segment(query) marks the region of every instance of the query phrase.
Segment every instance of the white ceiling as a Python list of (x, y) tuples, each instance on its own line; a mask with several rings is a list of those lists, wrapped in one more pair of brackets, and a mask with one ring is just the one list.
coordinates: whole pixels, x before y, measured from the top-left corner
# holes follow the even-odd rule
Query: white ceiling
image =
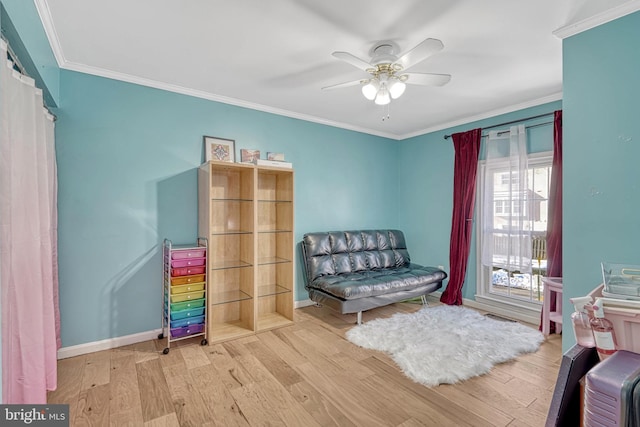
[[(561, 28), (560, 36), (599, 24), (639, 9), (638, 0), (548, 0), (526, 1), (502, 0), (367, 0), (108, 0), (34, 0), (60, 67), (136, 83), (392, 138), (400, 139), (545, 102), (561, 99), (562, 83), (562, 40), (552, 33)], [(384, 109), (363, 97), (358, 86), (323, 92), (321, 87), (366, 77), (367, 73), (331, 56), (332, 51), (346, 51), (368, 61), (370, 48), (378, 41), (388, 39), (396, 41), (402, 54), (426, 38), (440, 39), (444, 44), (443, 50), (409, 70), (415, 72), (452, 74), (452, 81), (443, 87), (408, 86), (404, 95), (390, 104), (390, 119), (383, 121)]]

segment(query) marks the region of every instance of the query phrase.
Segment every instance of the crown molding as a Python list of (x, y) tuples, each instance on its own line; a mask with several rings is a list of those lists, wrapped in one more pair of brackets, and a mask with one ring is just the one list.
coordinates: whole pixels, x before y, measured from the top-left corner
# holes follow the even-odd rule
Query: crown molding
[(58, 36), (54, 26), (50, 10), (46, 0), (35, 0), (35, 5), (46, 35), (58, 65), (61, 69), (66, 62)]
[[(250, 109), (310, 122), (399, 141), (429, 133), (523, 109), (562, 99), (562, 92), (546, 97), (484, 113), (480, 115), (466, 117), (406, 134), (398, 134), (380, 131), (300, 113), (207, 92), (139, 77), (78, 63), (70, 62), (65, 58), (49, 7), (46, 0), (34, 0), (36, 7), (55, 58), (60, 68), (158, 89)], [(640, 0), (633, 0), (625, 5), (632, 3), (636, 5), (634, 10), (625, 9), (627, 14), (640, 9)], [(614, 10), (623, 9), (622, 7), (618, 7)], [(618, 15), (609, 19), (615, 19)]]
[(577, 34), (614, 20), (635, 12), (640, 10), (640, 0), (631, 0), (622, 4), (599, 13), (593, 16), (571, 24), (562, 27), (552, 32), (552, 34), (561, 39), (564, 39)]
[(60, 39), (53, 24), (52, 15), (46, 0), (34, 0), (47, 37), (59, 67), (63, 69), (84, 73), (126, 82), (168, 91), (218, 102), (250, 109), (306, 121), (386, 138), (396, 140), (398, 139), (398, 135), (357, 126), (290, 111), (247, 101), (174, 85), (143, 78), (68, 61), (65, 57), (60, 43)]
[(555, 101), (562, 100), (562, 92), (558, 92), (553, 94), (522, 103), (512, 105), (493, 110), (477, 115), (469, 116), (450, 122), (444, 123), (418, 131), (402, 135), (398, 139), (402, 140), (434, 132), (452, 128), (458, 126), (472, 123), (478, 121), (521, 110), (528, 108), (534, 107)]
[(135, 84), (190, 96), (250, 109), (320, 124), (392, 139), (398, 139), (398, 135), (390, 133), (381, 132), (357, 126), (325, 119), (265, 105), (234, 98), (213, 94), (208, 92), (166, 83), (103, 69), (67, 61), (60, 67), (64, 69)]

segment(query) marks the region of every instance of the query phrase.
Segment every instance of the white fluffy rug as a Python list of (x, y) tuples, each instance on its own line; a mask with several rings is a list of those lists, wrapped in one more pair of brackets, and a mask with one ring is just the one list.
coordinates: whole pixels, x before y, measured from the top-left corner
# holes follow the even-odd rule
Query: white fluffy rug
[(425, 307), (414, 313), (398, 313), (389, 318), (376, 319), (354, 327), (345, 334), (348, 340), (362, 347), (387, 352), (410, 379), (427, 386), (435, 386), (442, 383), (453, 383), (489, 372), (493, 365), (510, 360), (521, 354), (537, 351), (544, 338), (539, 331), (515, 322), (495, 320), (484, 316), (476, 311), (459, 306), (445, 306)]

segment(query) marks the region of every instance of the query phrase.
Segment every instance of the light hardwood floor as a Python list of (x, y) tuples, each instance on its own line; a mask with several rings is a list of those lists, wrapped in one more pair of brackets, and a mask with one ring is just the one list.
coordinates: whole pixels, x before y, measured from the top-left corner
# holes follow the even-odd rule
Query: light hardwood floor
[[(537, 352), (494, 367), (490, 373), (458, 384), (427, 388), (406, 378), (386, 354), (357, 347), (344, 339), (344, 333), (353, 326), (355, 315), (341, 315), (327, 308), (308, 307), (296, 310), (296, 323), (292, 326), (221, 344), (206, 346), (185, 342), (173, 343), (169, 355), (162, 355), (163, 343), (150, 341), (58, 361), (58, 390), (49, 393), (49, 402), (70, 404), (71, 425), (113, 426), (347, 426), (544, 426), (562, 356), (560, 335), (551, 335)], [(400, 303), (363, 313), (363, 320), (388, 316), (400, 311), (412, 312), (420, 308), (418, 304)]]

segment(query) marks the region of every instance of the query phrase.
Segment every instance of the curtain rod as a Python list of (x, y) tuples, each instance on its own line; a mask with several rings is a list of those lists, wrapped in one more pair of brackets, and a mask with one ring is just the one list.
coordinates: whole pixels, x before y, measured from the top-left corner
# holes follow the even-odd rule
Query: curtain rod
[[(6, 43), (7, 51), (9, 58), (13, 63), (19, 73), (27, 77), (31, 78), (24, 67), (19, 60), (17, 56), (11, 47), (8, 40), (3, 31), (0, 34), (0, 39)], [(43, 106), (52, 117), (54, 122), (57, 120), (57, 116), (52, 112), (48, 106), (44, 105), (44, 99), (43, 101)]]
[(28, 76), (24, 67), (19, 60), (17, 56), (11, 47), (8, 40), (5, 36), (3, 32), (1, 35), (0, 33), (0, 38), (6, 43), (7, 47), (7, 51), (9, 56), (11, 60), (18, 69), (19, 72), (24, 75)]
[[(545, 125), (549, 125), (555, 123), (552, 121), (547, 121), (549, 122), (544, 122), (532, 125), (526, 126), (525, 125), (525, 129), (535, 128), (536, 127)], [(510, 133), (509, 129), (504, 131), (501, 131), (497, 132), (497, 135), (501, 135), (503, 134)], [(484, 138), (488, 137), (490, 135), (486, 134), (482, 134), (481, 137)]]
[[(481, 130), (483, 130), (490, 129), (507, 125), (515, 123), (519, 123), (525, 121), (548, 116), (554, 114), (554, 112), (549, 112), (551, 113), (546, 113), (538, 115), (520, 119), (502, 123), (486, 127)], [(448, 139), (452, 136), (450, 135), (444, 135), (444, 140)], [(533, 126), (529, 126), (531, 127), (535, 127), (535, 125)], [(487, 135), (483, 135), (483, 137), (485, 136)], [(549, 123), (544, 123), (547, 124)]]

